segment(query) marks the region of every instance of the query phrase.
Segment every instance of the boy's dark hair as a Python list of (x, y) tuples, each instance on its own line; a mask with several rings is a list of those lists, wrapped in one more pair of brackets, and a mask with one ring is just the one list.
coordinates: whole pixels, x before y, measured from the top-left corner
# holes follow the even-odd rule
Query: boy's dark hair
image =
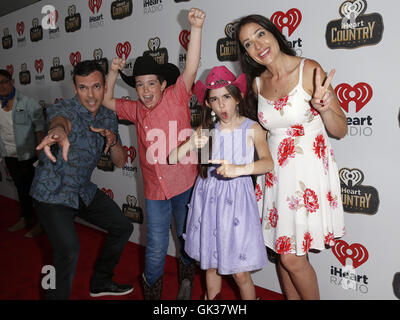
[(4, 76), (5, 77), (9, 80), (12, 80), (12, 76), (11, 75), (8, 71), (4, 69), (0, 69), (0, 75)]
[(236, 30), (236, 41), (239, 48), (239, 60), (242, 72), (246, 74), (247, 84), (247, 93), (245, 99), (247, 104), (252, 112), (250, 118), (256, 121), (258, 121), (256, 113), (257, 107), (257, 98), (254, 94), (252, 88), (254, 78), (259, 76), (265, 71), (266, 67), (256, 62), (248, 55), (246, 50), (240, 42), (239, 38), (240, 30), (243, 26), (249, 23), (256, 23), (272, 34), (278, 42), (280, 50), (284, 53), (291, 56), (296, 56), (296, 53), (294, 49), (290, 47), (286, 38), (270, 20), (262, 15), (253, 14), (241, 18), (238, 22)]
[(82, 61), (77, 64), (76, 65), (73, 70), (73, 81), (75, 85), (76, 83), (76, 76), (87, 76), (96, 71), (99, 71), (102, 75), (103, 81), (103, 85), (105, 82), (106, 76), (104, 71), (100, 64), (95, 60), (84, 60), (86, 61)]

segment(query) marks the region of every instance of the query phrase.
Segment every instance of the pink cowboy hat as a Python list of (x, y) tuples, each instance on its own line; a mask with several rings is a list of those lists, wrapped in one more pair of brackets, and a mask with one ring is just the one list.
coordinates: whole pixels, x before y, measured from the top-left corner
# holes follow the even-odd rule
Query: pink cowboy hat
[(204, 101), (204, 96), (207, 89), (217, 89), (229, 85), (233, 85), (239, 88), (239, 89), (245, 96), (247, 85), (245, 74), (241, 74), (237, 79), (234, 74), (228, 70), (225, 66), (218, 66), (213, 68), (212, 69), (206, 79), (205, 84), (198, 80), (195, 85), (193, 91), (197, 98), (197, 99), (202, 106)]

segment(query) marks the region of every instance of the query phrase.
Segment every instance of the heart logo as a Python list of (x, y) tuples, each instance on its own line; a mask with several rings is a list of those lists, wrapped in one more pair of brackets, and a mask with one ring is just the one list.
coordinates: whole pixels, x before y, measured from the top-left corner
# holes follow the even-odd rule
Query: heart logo
[(349, 104), (352, 100), (356, 105), (356, 112), (360, 111), (370, 100), (373, 94), (373, 91), (370, 85), (364, 82), (356, 83), (356, 85), (352, 87), (352, 86), (346, 83), (342, 83), (335, 87), (335, 92), (338, 98), (340, 104), (343, 109), (347, 112), (349, 111)]
[(149, 39), (148, 44), (148, 48), (152, 51), (154, 52), (155, 51), (160, 47), (160, 39), (157, 37)]
[(238, 23), (230, 23), (226, 25), (225, 30), (225, 34), (231, 39), (235, 39), (236, 32)]
[(123, 146), (123, 148), (127, 151), (127, 155), (125, 163), (127, 163), (129, 158), (131, 164), (132, 164), (136, 157), (136, 150), (133, 146), (127, 147), (128, 146)]
[(22, 21), (18, 23), (17, 22), (16, 29), (16, 30), (18, 34), (19, 35), (21, 36), (24, 32), (24, 22)]
[(354, 269), (355, 269), (367, 261), (369, 256), (367, 249), (363, 245), (356, 243), (349, 245), (343, 240), (337, 240), (334, 247), (331, 248), (333, 253), (343, 266), (346, 266), (346, 259), (351, 259), (353, 264)]
[(35, 60), (34, 62), (34, 66), (37, 72), (38, 73), (42, 73), (43, 69), (43, 66), (44, 64), (42, 59), (38, 59), (40, 60)]
[(6, 66), (6, 70), (12, 75), (13, 75), (14, 69), (14, 68), (12, 64)]
[(71, 53), (70, 54), (69, 58), (72, 66), (75, 67), (77, 63), (79, 63), (81, 60), (81, 55), (79, 51), (78, 51), (74, 53), (73, 52)]
[(190, 31), (186, 30), (182, 30), (179, 35), (179, 41), (183, 48), (187, 51), (189, 42), (190, 42)]
[(339, 171), (339, 175), (340, 179), (346, 186), (350, 187), (354, 187), (361, 184), (364, 179), (364, 175), (360, 170), (356, 169), (351, 169), (343, 168)]
[(355, 1), (345, 1), (341, 6), (339, 10), (339, 12), (342, 16), (347, 18), (350, 20), (355, 20), (356, 17), (361, 14), (365, 11), (367, 6), (365, 1), (361, 0), (357, 0)]
[(102, 0), (89, 0), (89, 4), (88, 2), (89, 7), (93, 14), (95, 14), (95, 9), (97, 10), (97, 14), (98, 13), (102, 3)]
[(112, 190), (111, 189), (107, 189), (103, 187), (101, 190), (102, 191), (108, 196), (112, 199), (114, 199), (114, 195)]
[(132, 195), (133, 196), (129, 195), (126, 198), (127, 204), (128, 202), (129, 207), (133, 207), (132, 208), (136, 207), (137, 201), (136, 197)]
[(302, 15), (300, 11), (296, 8), (292, 8), (285, 13), (281, 11), (278, 11), (273, 14), (270, 19), (272, 23), (274, 23), (277, 28), (282, 32), (283, 28), (286, 27), (288, 28), (288, 36), (292, 36), (291, 35), (296, 29), (300, 23), (302, 19)]
[(124, 55), (126, 57), (124, 58), (126, 61), (131, 51), (131, 45), (127, 40), (126, 42), (122, 44), (123, 43), (118, 43), (116, 47), (116, 53), (118, 56), (118, 57), (122, 59)]

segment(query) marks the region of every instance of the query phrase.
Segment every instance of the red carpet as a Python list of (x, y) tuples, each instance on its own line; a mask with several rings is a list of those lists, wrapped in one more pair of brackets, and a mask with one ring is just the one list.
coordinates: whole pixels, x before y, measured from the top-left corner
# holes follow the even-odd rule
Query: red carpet
[[(44, 298), (44, 292), (41, 288), (41, 280), (43, 276), (41, 273), (42, 265), (52, 265), (52, 251), (50, 243), (45, 233), (33, 239), (24, 238), (24, 234), (29, 230), (23, 230), (15, 232), (7, 232), (7, 227), (17, 222), (19, 218), (19, 203), (14, 200), (0, 196), (0, 205), (1, 209), (0, 220), (0, 300), (36, 300)], [(71, 300), (134, 300), (143, 299), (139, 278), (144, 269), (144, 247), (129, 241), (115, 270), (115, 282), (133, 284), (135, 289), (131, 294), (120, 297), (113, 297), (91, 298), (89, 294), (89, 282), (95, 261), (106, 235), (102, 232), (77, 223), (76, 224), (80, 240), (80, 254), (71, 294)], [(178, 291), (177, 274), (178, 263), (176, 258), (167, 255), (165, 270), (164, 285), (162, 299), (169, 300), (175, 300)], [(240, 298), (236, 285), (231, 277), (224, 277), (222, 293), (222, 298), (228, 300), (235, 300)], [(193, 299), (200, 299), (205, 288), (205, 281), (204, 272), (198, 269), (194, 280)], [(283, 295), (256, 286), (257, 296), (261, 296), (263, 300), (283, 300)]]

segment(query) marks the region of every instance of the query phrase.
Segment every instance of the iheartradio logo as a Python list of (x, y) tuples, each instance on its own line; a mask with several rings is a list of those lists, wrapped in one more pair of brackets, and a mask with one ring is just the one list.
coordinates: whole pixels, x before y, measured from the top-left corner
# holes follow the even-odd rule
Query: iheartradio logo
[(34, 63), (35, 71), (36, 69), (37, 73), (42, 73), (44, 64), (42, 59), (37, 59), (39, 60), (35, 60)]
[(343, 266), (346, 266), (346, 260), (351, 258), (353, 267), (355, 269), (367, 261), (369, 256), (367, 249), (363, 245), (356, 243), (350, 245), (346, 242), (342, 240), (337, 240), (334, 247), (332, 247), (332, 252)]
[(22, 21), (18, 23), (17, 22), (16, 29), (16, 30), (19, 36), (21, 36), (24, 32), (24, 22)]
[(95, 14), (95, 12), (96, 10), (98, 14), (100, 8), (102, 4), (102, 0), (89, 0), (88, 5), (93, 14)]
[(125, 163), (127, 163), (129, 158), (129, 162), (132, 164), (135, 159), (137, 155), (136, 150), (134, 147), (135, 146), (126, 147), (128, 146), (123, 146), (123, 148), (127, 151), (127, 155)]
[(183, 48), (187, 51), (189, 42), (190, 42), (190, 31), (186, 30), (182, 30), (179, 35), (179, 41)]
[(346, 112), (349, 112), (349, 103), (354, 102), (356, 106), (356, 112), (360, 111), (370, 100), (372, 98), (373, 92), (372, 87), (368, 84), (364, 82), (360, 82), (353, 86), (346, 83), (342, 83), (335, 87), (335, 92), (341, 106)]
[(72, 66), (75, 67), (77, 63), (79, 63), (81, 60), (81, 55), (79, 51), (75, 52), (74, 54), (74, 52), (70, 53), (69, 59)]
[(8, 66), (7, 64), (6, 69), (11, 75), (12, 77), (14, 70), (14, 68), (12, 64), (9, 65)]
[[(119, 58), (127, 60), (128, 57), (131, 51), (131, 46), (130, 42), (127, 41), (123, 43), (118, 43), (116, 47), (116, 53)], [(123, 57), (124, 55), (124, 59)]]
[(111, 189), (107, 189), (103, 187), (102, 189), (101, 187), (101, 191), (102, 191), (108, 196), (112, 199), (114, 199), (114, 195), (112, 190)]
[(283, 27), (287, 27), (288, 31), (288, 36), (290, 37), (291, 35), (296, 29), (299, 25), (302, 19), (302, 15), (300, 11), (295, 8), (291, 8), (293, 9), (290, 9), (285, 13), (281, 11), (278, 11), (273, 14), (270, 19), (273, 24), (279, 29), (282, 34)]

